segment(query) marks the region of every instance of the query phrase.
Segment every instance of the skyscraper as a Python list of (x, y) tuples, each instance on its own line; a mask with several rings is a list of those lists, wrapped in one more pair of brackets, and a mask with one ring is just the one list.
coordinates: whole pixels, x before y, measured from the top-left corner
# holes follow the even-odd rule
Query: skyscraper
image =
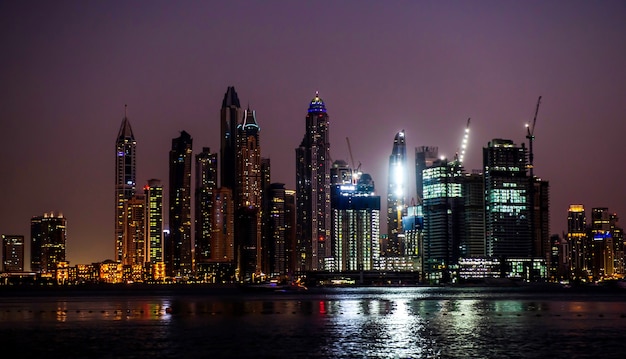
[(124, 209), (124, 227), (123, 256), (122, 263), (127, 266), (131, 266), (135, 265), (144, 266), (146, 261), (146, 202), (145, 194), (135, 194), (132, 198), (125, 202)]
[(124, 203), (135, 195), (136, 185), (136, 143), (131, 126), (126, 114), (126, 105), (125, 108), (125, 114), (120, 127), (116, 141), (116, 166), (115, 189), (115, 260), (121, 263), (123, 256), (124, 210)]
[(237, 253), (242, 257), (238, 260), (241, 264), (240, 271), (240, 277), (245, 280), (251, 280), (262, 273), (261, 213), (262, 199), (262, 189), (261, 154), (260, 139), (260, 128), (257, 123), (255, 111), (248, 108), (245, 112), (241, 124), (237, 126), (236, 166), (235, 170), (236, 180), (235, 192), (238, 196), (235, 200), (236, 216), (235, 241)]
[(405, 134), (404, 129), (395, 134), (392, 152), (389, 158), (388, 183), (387, 204), (387, 222), (388, 242), (385, 255), (392, 257), (397, 257), (402, 255), (403, 248), (402, 233), (402, 218), (406, 213), (406, 201), (408, 193), (408, 172), (406, 151)]
[(532, 254), (532, 239), (529, 218), (531, 212), (529, 206), (529, 181), (526, 170), (526, 162), (527, 156), (524, 144), (520, 147), (516, 146), (512, 140), (494, 139), (483, 150), (483, 158), (485, 189), (486, 233), (486, 250), (488, 256), (504, 258), (530, 258)]
[(438, 154), (438, 147), (432, 146), (423, 146), (415, 148), (415, 163), (416, 185), (416, 190), (418, 198), (417, 200), (417, 204), (420, 205), (423, 197), (423, 179), (422, 174), (424, 169), (432, 166), (434, 162), (439, 159)]
[(587, 258), (589, 257), (590, 247), (587, 238), (587, 227), (585, 210), (583, 204), (573, 204), (569, 206), (567, 222), (567, 239), (569, 251), (568, 257), (569, 267), (569, 279), (587, 279), (589, 265)]
[(332, 214), (332, 238), (334, 262), (334, 271), (369, 271), (375, 268), (378, 252), (377, 246), (379, 237), (380, 209), (380, 197), (374, 194), (374, 182), (369, 174), (363, 174), (354, 182), (333, 184), (334, 191), (331, 202)]
[(31, 270), (42, 274), (53, 273), (56, 269), (57, 264), (66, 260), (67, 220), (62, 214), (56, 214), (52, 213), (45, 213), (41, 216), (32, 217), (31, 222)]
[(451, 267), (457, 264), (461, 254), (461, 249), (463, 245), (463, 236), (465, 232), (464, 212), (463, 185), (465, 178), (463, 169), (459, 161), (448, 162), (447, 159), (434, 161), (433, 165), (423, 170), (423, 215), (424, 221), (422, 258), (424, 277), (429, 283), (448, 283), (451, 279)]
[(324, 102), (316, 91), (315, 97), (310, 102), (306, 118), (305, 134), (300, 145), (296, 150), (296, 177), (297, 243), (298, 261), (296, 270), (300, 272), (312, 270), (324, 270), (324, 263), (327, 258), (332, 258), (330, 239), (330, 169), (329, 117)]
[(24, 272), (24, 235), (8, 235), (2, 234), (2, 271), (7, 272)]
[(192, 270), (192, 248), (191, 225), (192, 221), (191, 214), (191, 177), (192, 155), (192, 137), (185, 131), (181, 131), (180, 137), (172, 139), (172, 148), (170, 152), (169, 208), (169, 223), (171, 246), (171, 253), (167, 253), (166, 266), (166, 271), (169, 275), (176, 276), (183, 276), (191, 274)]
[(239, 99), (234, 87), (229, 86), (224, 96), (220, 113), (221, 146), (220, 151), (221, 181), (220, 186), (231, 189), (236, 197), (238, 195), (235, 193), (236, 179), (236, 158), (237, 136), (237, 128), (242, 116)]
[(160, 265), (164, 262), (163, 255), (163, 188), (159, 179), (150, 179), (144, 189), (144, 193), (146, 204), (146, 241), (147, 245), (146, 256), (146, 261), (152, 266)]
[(195, 228), (194, 243), (195, 249), (196, 269), (203, 266), (208, 263), (211, 257), (211, 242), (214, 222), (212, 221), (215, 201), (214, 194), (218, 187), (218, 174), (217, 153), (211, 153), (210, 148), (204, 147), (201, 153), (196, 155), (196, 168), (195, 172), (196, 176), (195, 185)]

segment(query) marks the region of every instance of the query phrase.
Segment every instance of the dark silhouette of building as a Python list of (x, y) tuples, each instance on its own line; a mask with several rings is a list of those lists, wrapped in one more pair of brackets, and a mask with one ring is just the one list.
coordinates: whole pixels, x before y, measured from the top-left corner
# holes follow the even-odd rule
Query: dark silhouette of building
[(31, 222), (31, 270), (38, 273), (44, 274), (55, 273), (58, 263), (65, 262), (66, 258), (67, 224), (66, 218), (61, 214), (56, 214), (52, 213), (44, 213), (44, 215), (32, 217)]
[(24, 272), (24, 235), (8, 235), (2, 234), (2, 272)]
[(116, 140), (116, 155), (115, 200), (115, 253), (114, 257), (117, 262), (121, 262), (123, 258), (124, 224), (124, 204), (135, 195), (136, 187), (136, 141), (133, 134), (132, 129), (125, 110), (125, 113)]
[(171, 276), (189, 276), (192, 272), (192, 247), (191, 224), (192, 220), (191, 215), (191, 185), (192, 139), (190, 135), (185, 131), (181, 131), (180, 136), (172, 140), (172, 148), (170, 152), (169, 209), (169, 225), (171, 246), (169, 246), (171, 252), (166, 254), (166, 273)]

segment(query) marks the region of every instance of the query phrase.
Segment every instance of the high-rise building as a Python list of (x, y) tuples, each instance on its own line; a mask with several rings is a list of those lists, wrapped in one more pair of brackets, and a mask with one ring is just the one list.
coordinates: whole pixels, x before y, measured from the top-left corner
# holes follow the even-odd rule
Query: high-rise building
[(463, 197), (463, 186), (465, 179), (465, 174), (460, 162), (456, 161), (449, 162), (445, 159), (434, 161), (432, 166), (424, 169), (422, 173), (423, 181), (423, 214), (424, 218), (422, 259), (424, 279), (429, 283), (446, 283), (451, 281), (452, 275), (451, 268), (457, 264), (461, 255), (461, 248), (466, 247), (468, 243), (464, 243), (465, 227), (465, 201)]
[(31, 270), (43, 274), (53, 273), (56, 269), (58, 263), (65, 262), (66, 258), (67, 222), (65, 217), (61, 214), (56, 214), (52, 213), (45, 213), (41, 216), (32, 217), (31, 222)]
[(2, 272), (24, 272), (24, 235), (8, 235), (2, 234)]
[(238, 196), (235, 200), (236, 216), (235, 239), (236, 251), (241, 257), (238, 261), (241, 265), (239, 272), (240, 278), (244, 280), (255, 280), (262, 272), (262, 260), (263, 256), (261, 239), (262, 189), (261, 155), (260, 138), (260, 128), (257, 123), (255, 111), (248, 108), (245, 112), (241, 124), (237, 126), (236, 166), (235, 170), (236, 180), (235, 192)]
[(551, 257), (550, 221), (549, 212), (550, 207), (549, 196), (549, 182), (535, 177), (532, 182), (534, 189), (532, 193), (534, 197), (533, 203), (533, 220), (531, 224), (534, 228), (532, 232), (534, 237), (533, 242), (533, 257), (538, 258), (545, 258), (548, 266), (551, 267)]
[(614, 276), (614, 245), (611, 218), (611, 214), (606, 207), (600, 207), (598, 208), (592, 208), (591, 219), (591, 231), (590, 235), (591, 243), (591, 262), (591, 273), (594, 280), (598, 280)]
[(350, 182), (333, 184), (333, 194), (331, 198), (332, 218), (332, 241), (333, 253), (332, 270), (341, 272), (350, 271), (369, 271), (375, 269), (378, 252), (377, 248), (379, 236), (380, 210), (380, 197), (374, 194), (374, 182), (369, 174), (362, 174), (354, 184)]
[(415, 160), (416, 188), (418, 199), (418, 205), (420, 205), (423, 197), (423, 179), (422, 174), (424, 169), (432, 166), (435, 161), (439, 159), (438, 154), (438, 147), (434, 146), (423, 146), (415, 148)]
[(483, 158), (485, 189), (486, 233), (486, 251), (488, 256), (502, 258), (530, 258), (532, 254), (532, 239), (529, 218), (531, 212), (529, 206), (529, 181), (526, 170), (527, 151), (524, 145), (517, 147), (512, 140), (494, 139), (483, 150)]
[(144, 266), (147, 258), (146, 245), (146, 199), (144, 194), (135, 194), (132, 198), (125, 202), (124, 209), (125, 216), (124, 219), (124, 235), (122, 264), (126, 266), (134, 266), (132, 265)]
[(211, 252), (211, 262), (222, 263), (227, 263), (234, 264), (235, 260), (234, 239), (234, 219), (235, 213), (234, 206), (234, 202), (232, 198), (232, 189), (221, 187), (214, 192), (214, 204), (211, 216), (212, 220), (212, 232), (210, 244)]
[(144, 193), (146, 204), (146, 242), (147, 246), (146, 255), (146, 262), (148, 262), (153, 266), (164, 262), (163, 253), (163, 188), (159, 179), (150, 179), (144, 189)]
[(125, 202), (135, 195), (136, 187), (136, 141), (133, 134), (131, 126), (125, 111), (125, 113), (116, 141), (116, 166), (115, 189), (115, 260), (121, 263), (123, 256), (123, 249), (124, 217), (125, 219), (124, 208)]
[(317, 94), (310, 102), (306, 118), (305, 134), (300, 145), (296, 150), (296, 175), (297, 245), (298, 259), (297, 272), (324, 270), (325, 259), (332, 258), (330, 239), (330, 230), (331, 226), (330, 215), (330, 168), (329, 117), (323, 100)]
[(180, 136), (172, 140), (172, 147), (170, 154), (169, 207), (169, 230), (170, 228), (171, 253), (166, 253), (166, 272), (172, 276), (185, 276), (192, 273), (192, 238), (191, 231), (192, 227), (191, 208), (191, 177), (192, 155), (192, 137), (185, 131), (181, 131)]
[(237, 128), (242, 117), (241, 109), (239, 99), (234, 87), (229, 86), (224, 96), (220, 113), (220, 130), (221, 136), (220, 159), (221, 173), (220, 171), (221, 181), (220, 186), (231, 189), (236, 199), (238, 194), (235, 193), (236, 181), (236, 159), (237, 137)]
[(462, 238), (460, 253), (461, 257), (483, 257), (486, 255), (485, 240), (485, 218), (484, 195), (484, 179), (482, 173), (466, 174), (463, 183), (464, 215), (464, 233), (462, 233)]
[(196, 271), (211, 259), (211, 244), (214, 221), (213, 223), (215, 199), (214, 196), (215, 192), (218, 188), (218, 172), (217, 153), (211, 153), (210, 148), (204, 147), (201, 153), (196, 155), (195, 201), (194, 205), (195, 211), (195, 232), (194, 239)]
[(404, 129), (395, 134), (392, 152), (389, 158), (388, 183), (387, 204), (387, 222), (388, 242), (385, 255), (391, 257), (398, 257), (402, 255), (403, 245), (402, 217), (406, 215), (406, 202), (408, 194), (408, 171), (406, 151), (405, 134)]
[(295, 234), (294, 228), (295, 224), (295, 191), (286, 189), (282, 183), (272, 183), (269, 187), (268, 195), (269, 201), (268, 231), (269, 235), (268, 246), (268, 258), (269, 266), (268, 273), (273, 277), (292, 277), (294, 272)]
[(567, 238), (569, 253), (568, 252), (569, 272), (569, 278), (574, 279), (587, 279), (589, 266), (588, 259), (590, 256), (590, 247), (587, 238), (587, 227), (585, 210), (583, 204), (573, 204), (569, 206), (567, 222)]

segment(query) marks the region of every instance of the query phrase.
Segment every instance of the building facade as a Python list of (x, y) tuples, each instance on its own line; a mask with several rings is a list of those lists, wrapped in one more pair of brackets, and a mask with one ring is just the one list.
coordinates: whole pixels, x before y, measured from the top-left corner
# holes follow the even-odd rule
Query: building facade
[(310, 102), (306, 118), (305, 133), (300, 145), (296, 150), (296, 172), (297, 248), (297, 271), (301, 273), (308, 271), (324, 270), (324, 264), (327, 259), (332, 258), (332, 249), (330, 243), (331, 214), (330, 197), (330, 169), (331, 165), (329, 135), (329, 117), (323, 100), (317, 94)]
[(58, 263), (65, 262), (66, 258), (67, 224), (66, 218), (61, 214), (56, 214), (52, 213), (45, 213), (41, 216), (32, 217), (31, 222), (31, 270), (41, 274), (50, 274), (55, 272)]
[(408, 191), (408, 173), (405, 132), (402, 130), (395, 135), (391, 154), (389, 158), (388, 179), (387, 206), (387, 223), (388, 241), (386, 246), (384, 255), (388, 257), (400, 257), (404, 251), (404, 238), (402, 226), (402, 219), (406, 214)]
[(10, 235), (2, 234), (2, 272), (24, 272), (24, 235)]
[(115, 189), (115, 252), (114, 257), (117, 262), (121, 262), (123, 258), (123, 246), (124, 222), (125, 218), (124, 209), (125, 202), (129, 200), (135, 195), (136, 189), (136, 143), (129, 120), (125, 113), (116, 139), (115, 168), (116, 166)]

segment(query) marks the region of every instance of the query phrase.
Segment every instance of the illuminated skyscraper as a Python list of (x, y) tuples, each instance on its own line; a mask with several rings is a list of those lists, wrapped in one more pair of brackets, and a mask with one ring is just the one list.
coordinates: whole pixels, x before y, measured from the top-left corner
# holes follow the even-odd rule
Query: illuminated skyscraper
[(166, 271), (168, 275), (179, 276), (189, 275), (192, 271), (192, 246), (191, 225), (192, 221), (191, 214), (191, 177), (192, 155), (192, 137), (185, 131), (181, 131), (180, 137), (172, 139), (172, 147), (170, 154), (169, 207), (169, 223), (171, 246), (171, 253), (166, 253)]
[(7, 272), (24, 272), (24, 235), (6, 235), (2, 234), (2, 271)]
[(330, 200), (330, 170), (329, 117), (323, 100), (317, 94), (310, 102), (306, 118), (305, 134), (300, 145), (296, 150), (296, 172), (297, 248), (298, 256), (296, 270), (300, 272), (311, 270), (324, 270), (324, 263), (327, 258), (332, 258), (332, 254), (330, 242), (331, 211)]
[(615, 257), (614, 250), (614, 243), (612, 227), (615, 227), (611, 220), (612, 215), (605, 206), (601, 208), (592, 208), (591, 219), (591, 261), (591, 273), (594, 280), (598, 280), (614, 276), (614, 261)]
[(374, 182), (369, 174), (362, 174), (354, 183), (350, 182), (333, 184), (333, 194), (331, 202), (332, 214), (332, 239), (334, 260), (332, 269), (338, 271), (369, 271), (375, 269), (378, 252), (380, 213), (380, 196), (374, 195)]
[(150, 179), (144, 189), (144, 194), (146, 202), (146, 239), (147, 245), (146, 256), (147, 254), (146, 262), (149, 262), (153, 266), (164, 261), (163, 256), (163, 188), (159, 179)]
[(236, 183), (235, 192), (238, 196), (235, 200), (236, 216), (235, 238), (236, 254), (240, 255), (239, 263), (241, 264), (240, 277), (245, 280), (252, 279), (262, 272), (262, 257), (261, 229), (262, 181), (261, 162), (260, 129), (256, 120), (256, 113), (248, 108), (245, 112), (242, 122), (237, 128), (236, 165), (235, 171), (236, 177)]
[(196, 270), (208, 263), (211, 257), (211, 244), (213, 229), (213, 217), (215, 201), (214, 194), (218, 187), (218, 172), (217, 153), (211, 153), (210, 148), (204, 147), (201, 153), (196, 155), (195, 184), (195, 240), (194, 244), (195, 248)]
[(135, 195), (136, 187), (136, 142), (128, 119), (125, 113), (116, 141), (116, 166), (115, 189), (115, 260), (121, 263), (123, 256), (124, 210), (124, 203)]
[(403, 249), (403, 244), (402, 217), (406, 215), (406, 201), (408, 194), (408, 172), (406, 151), (405, 134), (404, 129), (395, 135), (392, 152), (389, 158), (388, 183), (387, 204), (387, 222), (388, 242), (385, 255), (392, 257), (398, 257), (402, 255)]
[(518, 147), (511, 140), (493, 139), (483, 151), (483, 157), (485, 188), (486, 234), (486, 251), (488, 256), (503, 258), (530, 258), (532, 254), (532, 239), (529, 218), (530, 213), (528, 191), (530, 183), (526, 171), (526, 165), (527, 155), (525, 146)]
[(464, 219), (464, 200), (462, 191), (465, 178), (464, 171), (459, 161), (448, 162), (447, 159), (434, 161), (433, 165), (423, 170), (423, 213), (424, 219), (422, 263), (425, 280), (430, 283), (448, 283), (451, 279), (451, 267), (457, 264), (461, 254), (465, 226)]
[(435, 161), (439, 159), (438, 154), (438, 147), (432, 146), (423, 146), (415, 148), (415, 162), (416, 184), (416, 188), (418, 199), (418, 205), (420, 205), (423, 197), (423, 181), (422, 174), (423, 170), (427, 168), (432, 166)]
[(124, 229), (123, 254), (122, 263), (127, 266), (137, 265), (144, 266), (147, 258), (146, 245), (146, 199), (144, 194), (135, 194), (132, 198), (125, 202), (124, 209)]
[(67, 220), (62, 214), (44, 213), (44, 215), (32, 217), (31, 222), (31, 270), (42, 274), (49, 273), (53, 273), (56, 269), (57, 263), (66, 261)]
[(571, 279), (587, 279), (589, 263), (586, 259), (590, 257), (590, 247), (587, 238), (587, 230), (585, 210), (583, 204), (573, 204), (569, 206), (567, 222), (567, 239), (569, 251), (568, 260), (570, 273), (569, 275)]

